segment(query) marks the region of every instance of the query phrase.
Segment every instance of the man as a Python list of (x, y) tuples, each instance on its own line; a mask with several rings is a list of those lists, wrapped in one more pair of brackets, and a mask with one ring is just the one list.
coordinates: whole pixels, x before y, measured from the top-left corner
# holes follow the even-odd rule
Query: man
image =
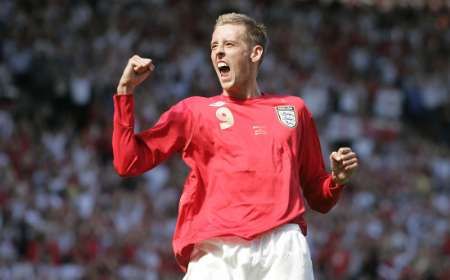
[(316, 129), (310, 113), (299, 97), (271, 95), (260, 91), (256, 79), (259, 67), (263, 58), (267, 39), (265, 27), (245, 15), (232, 13), (220, 16), (216, 22), (211, 42), (211, 60), (223, 90), (221, 94), (210, 98), (190, 97), (175, 105), (162, 115), (154, 127), (137, 134), (134, 133), (133, 94), (134, 88), (147, 78), (155, 68), (150, 59), (133, 56), (129, 61), (120, 80), (114, 100), (115, 109), (113, 138), (114, 166), (121, 176), (136, 176), (152, 168), (174, 153), (179, 152), (190, 169), (179, 203), (179, 214), (173, 240), (173, 246), (177, 261), (186, 273), (185, 279), (314, 279), (308, 246), (305, 238), (306, 226), (303, 216), (305, 209), (303, 198), (307, 201), (311, 208), (320, 212), (327, 212), (335, 205), (344, 185), (358, 165), (356, 155), (348, 148), (341, 148), (330, 155), (332, 173), (328, 174), (325, 170)]

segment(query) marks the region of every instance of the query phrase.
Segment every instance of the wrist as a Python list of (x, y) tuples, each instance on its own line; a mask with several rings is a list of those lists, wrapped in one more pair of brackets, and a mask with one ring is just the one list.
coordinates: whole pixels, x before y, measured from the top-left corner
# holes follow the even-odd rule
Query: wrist
[(344, 185), (348, 182), (348, 178), (339, 178), (339, 176), (336, 176), (334, 172), (331, 173), (333, 182), (337, 185)]
[(129, 95), (133, 94), (134, 90), (134, 87), (129, 85), (121, 84), (119, 84), (117, 88), (117, 94), (120, 95)]

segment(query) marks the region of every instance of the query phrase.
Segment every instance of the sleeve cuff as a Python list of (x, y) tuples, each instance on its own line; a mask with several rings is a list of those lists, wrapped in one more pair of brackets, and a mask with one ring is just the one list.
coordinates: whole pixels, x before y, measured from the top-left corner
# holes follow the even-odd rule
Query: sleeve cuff
[(333, 179), (331, 179), (330, 190), (338, 189), (343, 188), (347, 185), (345, 184), (339, 184), (334, 182)]
[(345, 188), (346, 185), (344, 184), (339, 184), (334, 181), (332, 176), (330, 173), (329, 182), (329, 190), (333, 195), (341, 192), (343, 188)]

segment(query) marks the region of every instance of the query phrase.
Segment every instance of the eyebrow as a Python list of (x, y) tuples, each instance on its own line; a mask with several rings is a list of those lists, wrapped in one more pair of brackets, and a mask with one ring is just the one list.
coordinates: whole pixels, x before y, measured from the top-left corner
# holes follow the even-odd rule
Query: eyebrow
[[(224, 43), (230, 42), (234, 43), (238, 43), (238, 41), (234, 40), (224, 40)], [(211, 45), (216, 44), (219, 42), (215, 41), (211, 41), (210, 45), (213, 46)]]

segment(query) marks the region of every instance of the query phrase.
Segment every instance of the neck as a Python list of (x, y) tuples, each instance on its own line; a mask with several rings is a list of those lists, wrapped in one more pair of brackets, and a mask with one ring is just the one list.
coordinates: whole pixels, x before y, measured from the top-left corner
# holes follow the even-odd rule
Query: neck
[(241, 99), (249, 99), (261, 96), (261, 92), (256, 81), (256, 79), (255, 79), (250, 82), (235, 88), (229, 89), (223, 89), (223, 95), (231, 97)]

